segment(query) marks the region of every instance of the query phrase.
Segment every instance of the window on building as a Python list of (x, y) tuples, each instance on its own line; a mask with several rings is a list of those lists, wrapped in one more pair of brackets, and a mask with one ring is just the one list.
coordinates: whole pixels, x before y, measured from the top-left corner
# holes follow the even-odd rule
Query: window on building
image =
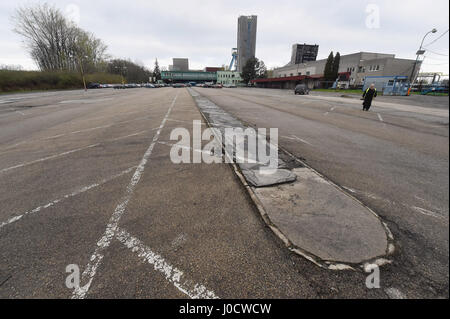
[(380, 66), (378, 64), (376, 67), (377, 72), (379, 69), (380, 71)]
[(306, 74), (307, 75), (309, 76), (310, 75), (310, 71), (307, 71)]

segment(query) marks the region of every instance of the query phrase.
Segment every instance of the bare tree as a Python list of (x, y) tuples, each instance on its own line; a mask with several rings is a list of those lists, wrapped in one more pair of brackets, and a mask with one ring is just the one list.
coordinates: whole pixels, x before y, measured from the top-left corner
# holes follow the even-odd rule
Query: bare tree
[(83, 67), (88, 72), (95, 71), (97, 67), (104, 66), (104, 61), (106, 58), (106, 45), (92, 34), (85, 31), (79, 28), (67, 20), (60, 10), (47, 4), (39, 4), (35, 6), (18, 8), (12, 18), (15, 26), (14, 31), (24, 37), (26, 46), (29, 50), (31, 56), (35, 61), (41, 70), (65, 70), (74, 71)]

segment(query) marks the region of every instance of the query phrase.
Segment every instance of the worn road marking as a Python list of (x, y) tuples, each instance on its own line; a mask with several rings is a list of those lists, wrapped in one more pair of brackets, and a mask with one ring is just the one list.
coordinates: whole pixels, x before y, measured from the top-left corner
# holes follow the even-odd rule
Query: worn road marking
[(406, 299), (406, 297), (400, 290), (396, 288), (391, 287), (386, 289), (385, 288), (385, 292), (389, 297), (391, 299)]
[(98, 144), (93, 144), (85, 147), (79, 148), (65, 152), (53, 155), (43, 158), (28, 162), (23, 163), (10, 167), (0, 170), (0, 173), (2, 173), (15, 169), (41, 162), (52, 159), (60, 157), (67, 155), (84, 150), (95, 147), (100, 145), (100, 143), (96, 143)]
[(26, 140), (7, 147), (3, 149), (3, 150), (0, 154), (3, 154), (18, 146), (26, 143), (30, 143), (43, 140), (47, 140), (54, 139), (65, 136), (73, 134), (77, 134), (85, 132), (87, 132), (104, 128), (108, 128), (114, 126), (129, 123), (131, 122), (144, 120), (149, 118), (149, 116), (145, 117), (142, 117), (130, 120), (124, 121), (119, 122), (107, 125), (99, 126), (71, 132), (65, 133), (60, 134), (48, 137), (39, 138), (39, 139)]
[(422, 214), (428, 216), (443, 220), (445, 220), (445, 218), (437, 213), (420, 207), (414, 206), (410, 207)]
[(124, 121), (119, 122), (107, 125), (99, 126), (91, 128), (84, 129), (82, 130), (74, 131), (66, 133), (43, 138), (43, 140), (53, 139), (64, 136), (73, 134), (77, 134), (87, 132), (104, 128), (108, 128), (114, 126), (128, 123), (132, 122), (137, 121), (148, 119), (148, 117), (143, 117), (145, 118), (140, 117), (135, 119)]
[(37, 213), (45, 209), (55, 205), (67, 199), (78, 195), (88, 191), (96, 188), (115, 179), (132, 172), (132, 170), (136, 168), (136, 165), (110, 177), (104, 179), (97, 183), (92, 184), (81, 188), (69, 194), (63, 196), (44, 205), (42, 205), (24, 213), (15, 216), (4, 222), (0, 223), (0, 230), (7, 225), (11, 224), (20, 220), (25, 216)]
[(170, 143), (162, 141), (159, 141), (158, 144), (174, 147), (174, 146), (180, 149), (190, 150), (194, 152), (202, 153), (203, 154), (212, 155), (211, 152), (205, 151), (201, 149), (194, 149), (191, 147), (179, 145), (174, 143)]
[(136, 187), (140, 180), (145, 168), (145, 166), (155, 146), (178, 97), (178, 93), (173, 100), (172, 103), (162, 121), (150, 145), (142, 158), (133, 175), (129, 184), (126, 189), (126, 193), (122, 198), (120, 202), (115, 209), (107, 225), (104, 233), (97, 243), (96, 248), (91, 258), (82, 275), (82, 281), (85, 282), (87, 280), (86, 284), (75, 289), (72, 295), (72, 299), (83, 299), (89, 291), (90, 286), (92, 282), (104, 256), (103, 254), (104, 250), (108, 248), (117, 230), (119, 221), (124, 213)]
[(313, 146), (312, 144), (305, 140), (298, 137), (294, 135), (291, 135), (291, 137), (285, 136), (280, 136), (283, 138), (294, 140), (296, 140), (309, 145), (312, 146)]
[(131, 134), (124, 136), (112, 139), (109, 141), (115, 141), (123, 139), (130, 137), (141, 135), (147, 132), (148, 132), (148, 130), (144, 130), (144, 131), (139, 132), (132, 134)]
[(103, 144), (103, 143), (116, 141), (130, 137), (140, 135), (146, 132), (154, 130), (158, 128), (154, 128), (152, 129), (143, 131), (111, 139), (105, 141), (101, 143), (94, 144), (89, 146), (73, 150), (59, 154), (54, 155), (36, 160), (34, 161), (28, 162), (0, 170), (0, 173), (25, 166), (52, 159), (66, 155), (80, 151), (98, 146)]
[(169, 282), (173, 284), (179, 291), (193, 299), (218, 299), (214, 292), (209, 290), (204, 285), (195, 284), (188, 281), (182, 281), (183, 273), (182, 271), (166, 262), (163, 257), (155, 253), (148, 247), (143, 244), (139, 239), (132, 237), (129, 233), (122, 229), (117, 229), (117, 233), (116, 238), (128, 248), (142, 259), (151, 265), (152, 265), (155, 270), (161, 272)]
[(326, 117), (329, 113), (334, 111), (336, 107), (334, 105), (330, 110), (324, 113), (324, 114)]
[(380, 121), (383, 122), (384, 122), (383, 118), (381, 116), (378, 112), (377, 115)]
[[(168, 121), (177, 122), (182, 123), (191, 124), (194, 122), (190, 121), (178, 120), (172, 119), (168, 119)], [(202, 122), (201, 125), (206, 125), (206, 124)]]

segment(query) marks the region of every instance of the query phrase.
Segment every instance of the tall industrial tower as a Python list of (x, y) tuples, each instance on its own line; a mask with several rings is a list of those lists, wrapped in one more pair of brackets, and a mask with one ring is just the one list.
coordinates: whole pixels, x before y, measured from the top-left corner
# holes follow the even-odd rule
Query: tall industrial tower
[(238, 19), (238, 24), (237, 47), (238, 53), (237, 64), (237, 71), (241, 72), (246, 63), (248, 59), (255, 57), (256, 45), (257, 21), (257, 16), (253, 15), (254, 16), (240, 16)]

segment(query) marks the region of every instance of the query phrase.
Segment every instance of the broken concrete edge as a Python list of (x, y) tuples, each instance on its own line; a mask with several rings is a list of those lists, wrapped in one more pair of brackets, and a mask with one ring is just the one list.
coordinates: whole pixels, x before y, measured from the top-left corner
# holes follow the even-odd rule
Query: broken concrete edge
[[(279, 145), (277, 145), (279, 149), (292, 158), (311, 170), (316, 174), (328, 182), (340, 191), (354, 200), (367, 209), (379, 220), (386, 232), (388, 243), (386, 250), (385, 255), (375, 257), (359, 263), (345, 263), (328, 260), (324, 260), (319, 257), (312, 254), (293, 244), (289, 239), (271, 220), (258, 196), (254, 191), (255, 187), (249, 185), (238, 165), (232, 159), (230, 162), (231, 167), (249, 196), (263, 221), (276, 237), (281, 240), (288, 250), (302, 257), (323, 269), (335, 271), (343, 271), (347, 270), (367, 272), (371, 271), (373, 265), (377, 265), (378, 267), (392, 263), (393, 261), (382, 257), (391, 256), (395, 253), (394, 238), (392, 233), (385, 222), (381, 220), (380, 216), (359, 200), (351, 195), (342, 188), (321, 174), (291, 153)], [(201, 96), (201, 94), (195, 91), (189, 89), (189, 92), (207, 126), (212, 128), (213, 126), (197, 104), (195, 97)], [(225, 152), (224, 145), (221, 146)], [(224, 152), (226, 157), (230, 156)], [(193, 91), (196, 95), (192, 95)]]
[[(349, 193), (343, 188), (335, 183), (327, 177), (320, 173), (305, 162), (294, 155), (284, 148), (278, 144), (279, 149), (288, 155), (296, 161), (303, 165), (325, 180), (341, 192), (367, 209), (380, 223), (385, 231), (387, 239), (388, 244), (386, 248), (385, 255), (376, 257), (366, 261), (363, 261), (357, 264), (363, 269), (367, 264), (379, 264), (379, 266), (387, 264), (393, 261), (386, 261), (383, 257), (388, 256), (392, 256), (395, 252), (395, 242), (394, 237), (391, 231), (386, 223), (382, 219), (378, 214), (360, 200)], [(325, 261), (325, 263), (329, 264), (329, 261)], [(384, 260), (383, 262), (380, 260)]]

